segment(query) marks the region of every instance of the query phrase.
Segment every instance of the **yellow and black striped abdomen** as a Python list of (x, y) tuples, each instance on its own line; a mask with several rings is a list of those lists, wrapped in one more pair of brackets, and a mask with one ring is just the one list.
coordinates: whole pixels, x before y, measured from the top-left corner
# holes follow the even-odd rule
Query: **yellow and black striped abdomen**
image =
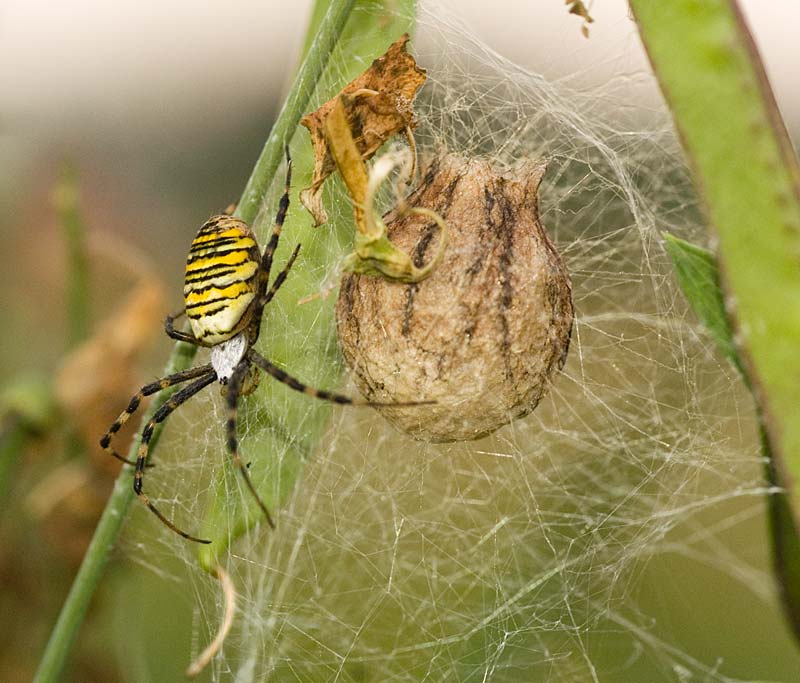
[(260, 261), (260, 252), (253, 232), (243, 221), (226, 215), (213, 216), (202, 226), (192, 243), (187, 260), (184, 289), (185, 307), (194, 336), (199, 340), (214, 345), (230, 339), (241, 331), (250, 321), (250, 305), (256, 295), (257, 277)]

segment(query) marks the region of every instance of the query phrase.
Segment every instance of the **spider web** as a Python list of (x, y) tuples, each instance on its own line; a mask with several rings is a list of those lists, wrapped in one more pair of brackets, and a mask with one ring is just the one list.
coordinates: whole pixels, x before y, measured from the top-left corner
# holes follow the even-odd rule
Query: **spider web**
[[(322, 438), (308, 426), (309, 448), (300, 479), (278, 511), (275, 533), (262, 524), (234, 543), (224, 559), (238, 590), (237, 625), (212, 665), (214, 681), (498, 681), (741, 680), (745, 674), (729, 671), (718, 653), (692, 647), (659, 623), (661, 613), (652, 597), (676, 556), (729, 586), (728, 598), (743, 592), (762, 609), (775, 609), (771, 579), (761, 559), (734, 554), (728, 535), (761, 515), (765, 493), (750, 400), (739, 380), (685, 304), (662, 245), (662, 230), (702, 244), (706, 236), (669, 116), (662, 106), (636, 108), (628, 99), (630, 87), (652, 84), (650, 74), (625, 74), (599, 87), (579, 86), (577, 77), (549, 80), (506, 61), (478, 41), (452, 17), (422, 9), (414, 51), (430, 77), (418, 101), (418, 145), (490, 156), (500, 168), (524, 157), (550, 159), (540, 196), (542, 222), (558, 247), (572, 275), (576, 316), (569, 359), (551, 392), (534, 413), (477, 442), (433, 445), (415, 442), (394, 431), (372, 410), (339, 408), (332, 411)], [(160, 508), (178, 520), (200, 520), (220, 477), (227, 477), (226, 495), (236, 502), (249, 496), (236, 477), (225, 475), (224, 404), (214, 391), (174, 415), (158, 458), (174, 451), (151, 494)], [(148, 566), (180, 553), (195, 591), (198, 649), (219, 622), (222, 606), (217, 583), (198, 567), (191, 548), (155, 523), (149, 527)], [(301, 334), (309, 349), (302, 366), (286, 368), (319, 387), (336, 381), (329, 313), (315, 316)], [(245, 407), (239, 432), (244, 452), (254, 453), (282, 429), (282, 422)], [(280, 339), (296, 309), (297, 296), (282, 298), (266, 312), (271, 337)], [(307, 249), (329, 251), (329, 264), (341, 260), (341, 245), (322, 230)], [(338, 278), (335, 266), (314, 271), (319, 291)], [(288, 225), (277, 263), (282, 264), (293, 243)], [(311, 399), (298, 397), (312, 424)]]

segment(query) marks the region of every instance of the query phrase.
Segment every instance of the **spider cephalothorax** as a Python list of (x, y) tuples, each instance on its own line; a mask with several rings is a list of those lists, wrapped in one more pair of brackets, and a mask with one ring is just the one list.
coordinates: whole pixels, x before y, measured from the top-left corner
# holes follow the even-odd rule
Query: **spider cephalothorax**
[[(266, 359), (253, 348), (259, 334), (263, 310), (283, 283), (298, 254), (299, 244), (284, 267), (269, 285), (273, 257), (289, 205), (291, 166), (287, 150), (287, 169), (285, 190), (281, 198), (272, 233), (262, 255), (254, 234), (244, 221), (226, 214), (213, 216), (201, 227), (193, 241), (187, 259), (183, 310), (166, 318), (165, 331), (173, 339), (212, 349), (210, 363), (170, 375), (142, 387), (101, 439), (100, 445), (117, 458), (135, 466), (133, 486), (137, 496), (168, 527), (185, 538), (202, 543), (210, 542), (182, 531), (156, 508), (143, 491), (143, 482), (150, 442), (155, 426), (166, 419), (174, 409), (215, 381), (223, 385), (228, 408), (227, 445), (231, 458), (265, 515), (270, 525), (274, 526), (267, 509), (251, 482), (247, 468), (238, 454), (236, 434), (236, 410), (239, 396), (247, 391), (249, 375), (258, 368), (293, 389), (321, 399), (343, 404), (377, 405), (369, 402), (357, 402), (345, 396), (307, 386)], [(162, 405), (144, 427), (135, 461), (129, 461), (110, 447), (111, 438), (137, 409), (144, 397), (184, 382), (190, 382)], [(189, 318), (191, 333), (176, 329), (173, 322), (184, 314)]]

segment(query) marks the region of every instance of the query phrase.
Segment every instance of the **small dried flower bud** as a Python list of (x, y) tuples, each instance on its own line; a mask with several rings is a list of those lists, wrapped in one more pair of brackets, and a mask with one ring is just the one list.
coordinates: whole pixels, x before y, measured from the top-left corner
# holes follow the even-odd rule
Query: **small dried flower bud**
[[(525, 161), (512, 174), (498, 174), (488, 161), (449, 154), (435, 160), (428, 168), (419, 187), (408, 197), (409, 208), (428, 208), (443, 217), (449, 228), (449, 243), (441, 263), (431, 276), (417, 284), (403, 285), (354, 274), (344, 275), (337, 306), (337, 328), (343, 354), (361, 392), (370, 400), (382, 402), (436, 401), (431, 405), (407, 408), (380, 408), (384, 416), (398, 428), (419, 439), (436, 442), (475, 439), (488, 434), (512, 420), (530, 413), (542, 398), (556, 370), (563, 366), (568, 351), (573, 315), (570, 279), (560, 257), (538, 220), (537, 191), (546, 166), (541, 162)], [(385, 218), (389, 238), (421, 267), (436, 247), (439, 228), (430, 217), (396, 210)]]

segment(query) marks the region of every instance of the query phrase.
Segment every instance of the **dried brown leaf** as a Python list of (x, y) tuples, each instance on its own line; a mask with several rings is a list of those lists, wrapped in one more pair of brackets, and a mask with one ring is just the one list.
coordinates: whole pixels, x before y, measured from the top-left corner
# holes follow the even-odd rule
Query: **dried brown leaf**
[(300, 122), (309, 129), (315, 154), (314, 176), (312, 185), (300, 193), (301, 201), (314, 217), (317, 225), (327, 222), (327, 216), (321, 202), (321, 187), (325, 180), (335, 169), (336, 165), (328, 145), (325, 130), (325, 122), (337, 101), (342, 100), (356, 145), (363, 161), (369, 159), (390, 137), (404, 131), (408, 133), (416, 124), (412, 104), (417, 92), (426, 80), (426, 71), (417, 66), (413, 56), (407, 53), (408, 34), (405, 34), (392, 44), (384, 55), (376, 59), (368, 69), (349, 84), (338, 94), (314, 112), (305, 116)]
[(589, 13), (589, 11), (582, 0), (566, 0), (565, 4), (569, 5), (568, 12), (571, 14), (581, 17), (584, 21), (581, 27), (581, 33), (585, 38), (589, 38), (589, 31), (588, 24), (593, 23), (594, 20)]
[(163, 287), (158, 280), (148, 278), (140, 281), (128, 298), (113, 315), (102, 323), (91, 338), (77, 348), (65, 358), (56, 374), (54, 388), (57, 401), (84, 438), (86, 443), (94, 443), (115, 414), (109, 417), (109, 406), (119, 407), (120, 397), (130, 392), (136, 380), (134, 360), (149, 344), (154, 336), (162, 330), (162, 318), (165, 307)]

